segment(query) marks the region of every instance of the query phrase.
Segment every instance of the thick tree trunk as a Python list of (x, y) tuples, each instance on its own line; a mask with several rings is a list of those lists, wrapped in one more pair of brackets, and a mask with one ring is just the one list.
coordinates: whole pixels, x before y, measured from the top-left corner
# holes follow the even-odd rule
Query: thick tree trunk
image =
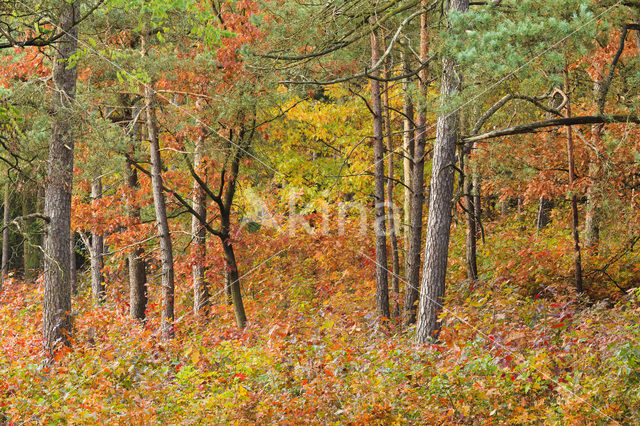
[[(104, 303), (106, 298), (106, 294), (103, 274), (102, 271), (104, 267), (104, 237), (96, 232), (92, 232), (91, 239), (91, 275), (92, 297), (95, 304), (99, 305)], [(92, 181), (91, 190), (91, 198), (95, 201), (102, 197), (102, 185), (101, 178), (99, 177)]]
[[(438, 317), (443, 307), (451, 221), (452, 216), (455, 156), (455, 151), (459, 136), (459, 114), (458, 109), (451, 111), (451, 101), (461, 89), (461, 75), (456, 70), (456, 61), (445, 54), (443, 61), (442, 79), (440, 96), (442, 109), (438, 117), (433, 159), (430, 202), (425, 249), (425, 255), (418, 318), (416, 330), (416, 341), (421, 344), (438, 337), (441, 325)], [(469, 5), (468, 0), (450, 0), (450, 11), (466, 12)]]
[[(579, 219), (578, 214), (577, 197), (574, 186), (575, 176), (575, 166), (572, 130), (571, 126), (566, 126), (567, 142), (568, 165), (569, 171), (569, 185), (571, 193), (572, 232), (574, 243), (574, 284), (577, 291), (581, 293), (583, 291), (581, 257), (581, 252), (579, 236), (578, 223)], [(564, 74), (564, 89), (565, 93), (569, 93), (569, 86), (568, 71), (565, 67)], [(567, 117), (571, 117), (571, 104), (568, 100), (566, 107), (566, 113)]]
[[(415, 323), (420, 284), (421, 250), (424, 195), (424, 169), (426, 145), (426, 108), (427, 86), (429, 75), (429, 69), (426, 65), (419, 73), (419, 96), (420, 102), (417, 108), (417, 114), (415, 126), (414, 147), (412, 164), (410, 221), (408, 250), (406, 262), (406, 281), (403, 320), (404, 325), (409, 325)], [(429, 52), (428, 25), (428, 15), (426, 11), (428, 0), (422, 0), (421, 5), (425, 10), (421, 17), (420, 30), (420, 60), (422, 64), (428, 60)]]
[(68, 61), (77, 51), (77, 28), (75, 24), (76, 9), (74, 3), (61, 2), (59, 29), (63, 34), (59, 40), (54, 61), (53, 76), (53, 98), (52, 105), (54, 112), (48, 158), (44, 213), (49, 219), (44, 246), (44, 292), (43, 315), (43, 341), (45, 352), (51, 357), (59, 344), (69, 345), (72, 329), (71, 302), (71, 291), (69, 271), (70, 261), (69, 243), (70, 235), (71, 200), (73, 181), (73, 151), (74, 147), (73, 126), (73, 107), (75, 103), (77, 72), (75, 63)]
[[(404, 215), (403, 229), (405, 256), (405, 264), (408, 257), (410, 234), (411, 202), (412, 195), (411, 188), (412, 188), (411, 179), (413, 173), (414, 141), (415, 130), (414, 125), (414, 112), (413, 101), (410, 93), (409, 82), (408, 78), (402, 81), (403, 101), (403, 163), (404, 199), (403, 211)], [(410, 52), (403, 51), (403, 73), (410, 73), (410, 67), (409, 58)]]
[[(375, 227), (376, 277), (376, 298), (378, 316), (389, 318), (390, 316), (388, 287), (386, 231), (385, 220), (385, 182), (384, 159), (383, 125), (382, 106), (379, 81), (373, 79), (370, 81), (371, 89), (373, 118), (374, 152), (375, 206)], [(374, 31), (371, 35), (371, 62), (375, 65), (380, 59), (380, 51), (378, 39)]]
[(3, 211), (4, 209), (3, 220), (2, 245), (2, 261), (0, 275), (1, 273), (0, 284), (0, 291), (2, 288), (5, 280), (8, 274), (9, 262), (9, 242), (10, 202), (10, 181), (8, 180), (5, 185), (4, 192), (4, 196)]
[[(206, 204), (205, 191), (198, 182), (194, 179), (192, 201), (194, 210), (200, 215), (201, 219), (195, 216), (192, 217), (192, 233), (193, 237), (192, 246), (192, 255), (193, 259), (192, 274), (194, 297), (194, 303), (193, 307), (195, 316), (208, 316), (209, 299), (209, 292), (207, 283), (205, 279), (205, 271), (204, 262), (206, 255), (206, 231), (204, 222), (206, 219)], [(195, 170), (200, 173), (206, 168), (201, 166), (202, 162), (204, 147), (204, 136), (200, 136), (197, 140), (195, 144), (193, 165)], [(207, 174), (199, 174), (203, 177)]]
[[(163, 192), (162, 169), (162, 163), (159, 144), (159, 138), (156, 117), (156, 95), (152, 83), (147, 83), (144, 88), (144, 92), (151, 165), (151, 178), (158, 237), (160, 244), (162, 278), (161, 279), (162, 297), (161, 334), (164, 340), (173, 338), (175, 333), (173, 321), (174, 317), (174, 267), (171, 238), (166, 209), (165, 197)], [(143, 37), (143, 56), (146, 56), (146, 37)]]

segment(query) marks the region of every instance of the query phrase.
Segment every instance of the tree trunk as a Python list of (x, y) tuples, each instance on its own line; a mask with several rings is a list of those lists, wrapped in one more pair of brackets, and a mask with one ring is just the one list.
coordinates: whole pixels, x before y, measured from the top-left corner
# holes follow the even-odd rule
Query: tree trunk
[[(144, 254), (144, 248), (140, 245), (136, 245), (129, 251), (128, 256), (129, 290), (130, 316), (135, 319), (144, 320), (148, 300), (147, 293), (147, 280), (145, 263), (143, 258)], [(132, 193), (139, 190), (139, 185), (137, 171), (127, 159), (125, 166), (126, 182), (129, 189)], [(127, 213), (132, 222), (136, 223), (140, 223), (140, 209), (133, 201), (127, 198)]]
[[(577, 197), (574, 186), (575, 176), (575, 169), (574, 152), (572, 132), (572, 126), (566, 126), (567, 142), (568, 163), (569, 173), (569, 186), (571, 193), (572, 232), (574, 243), (574, 259), (575, 273), (574, 282), (576, 289), (580, 294), (583, 290), (580, 243), (579, 239), (578, 222), (579, 221), (578, 214)], [(569, 82), (568, 71), (565, 67), (564, 74), (564, 92), (569, 94)], [(566, 114), (568, 118), (571, 117), (571, 104), (568, 100), (566, 107)]]
[[(104, 237), (96, 232), (92, 232), (91, 239), (91, 275), (92, 297), (95, 304), (99, 305), (104, 303), (106, 298), (106, 294), (103, 274), (102, 271), (104, 267)], [(102, 197), (102, 185), (101, 178), (99, 177), (92, 181), (91, 190), (91, 196), (93, 201), (97, 200)]]
[(463, 152), (461, 155), (461, 170), (463, 170), (463, 197), (465, 204), (465, 214), (466, 230), (465, 241), (467, 280), (474, 281), (478, 279), (477, 264), (477, 234), (475, 214), (473, 181), (471, 174), (471, 167), (467, 164), (469, 159), (469, 154)]
[[(374, 148), (375, 209), (375, 227), (376, 277), (376, 292), (377, 312), (380, 317), (390, 318), (388, 287), (386, 231), (385, 220), (385, 182), (384, 159), (383, 125), (382, 106), (379, 80), (370, 79), (372, 101)], [(378, 39), (376, 33), (372, 32), (370, 37), (371, 43), (371, 62), (375, 65), (380, 59), (380, 52)]]
[(59, 27), (63, 35), (59, 38), (53, 69), (53, 86), (54, 91), (52, 105), (54, 112), (48, 158), (44, 213), (49, 219), (44, 246), (44, 292), (43, 315), (43, 342), (46, 353), (50, 358), (59, 344), (69, 345), (72, 330), (69, 246), (70, 233), (71, 199), (73, 180), (73, 151), (74, 147), (73, 126), (73, 109), (75, 102), (77, 71), (75, 63), (68, 60), (77, 52), (77, 28), (75, 24), (76, 9), (74, 3), (62, 2), (61, 6)]
[[(598, 169), (597, 165), (598, 157), (590, 161), (588, 171), (590, 179), (590, 184), (587, 191), (587, 196), (585, 224), (585, 246), (590, 249), (596, 249), (599, 243), (600, 233), (599, 206), (597, 182), (597, 175)], [(591, 126), (591, 137), (593, 146), (599, 149), (601, 147), (603, 124), (596, 124)], [(594, 82), (593, 93), (596, 103), (602, 96), (603, 86), (601, 81)], [(604, 114), (603, 109), (599, 113)]]
[[(411, 97), (408, 78), (402, 81), (403, 101), (403, 166), (404, 194), (404, 203), (403, 210), (404, 216), (403, 229), (405, 256), (405, 264), (408, 257), (410, 234), (410, 226), (412, 189), (411, 179), (413, 172), (414, 140), (415, 131), (414, 130), (414, 112), (413, 101)], [(403, 74), (410, 73), (410, 68), (409, 57), (410, 53), (403, 49), (402, 53), (403, 57)]]
[[(205, 271), (204, 262), (206, 255), (206, 232), (204, 220), (206, 219), (206, 204), (205, 191), (194, 178), (192, 200), (193, 208), (200, 216), (202, 220), (195, 216), (192, 217), (192, 233), (193, 237), (192, 246), (192, 254), (193, 260), (192, 273), (194, 297), (194, 303), (193, 307), (195, 316), (208, 316), (209, 301), (209, 294), (208, 287), (205, 277)], [(206, 168), (201, 166), (204, 148), (204, 136), (201, 136), (197, 139), (194, 151), (194, 162), (193, 166), (196, 172), (200, 172)], [(207, 176), (201, 174), (202, 177)]]
[[(145, 83), (144, 92), (151, 165), (151, 178), (158, 237), (160, 242), (162, 279), (161, 277), (162, 297), (161, 334), (163, 339), (170, 339), (174, 337), (175, 332), (173, 323), (174, 317), (174, 267), (171, 238), (166, 209), (166, 205), (163, 191), (162, 170), (162, 162), (160, 152), (158, 131), (155, 111), (156, 103), (156, 94), (152, 83)], [(142, 40), (143, 57), (147, 55), (146, 44), (146, 35)]]
[(10, 181), (7, 179), (4, 190), (4, 207), (2, 241), (2, 257), (0, 285), (0, 292), (8, 274), (9, 264), (9, 235), (10, 207)]
[[(451, 221), (452, 216), (455, 156), (455, 151), (459, 136), (459, 113), (457, 108), (450, 112), (452, 99), (457, 95), (461, 88), (461, 76), (456, 70), (456, 60), (444, 54), (441, 89), (441, 111), (437, 120), (436, 139), (434, 145), (429, 211), (425, 249), (425, 256), (416, 334), (416, 341), (421, 344), (438, 337), (441, 324), (438, 317), (443, 307)], [(469, 0), (450, 0), (450, 10), (460, 12), (468, 11)]]
[[(387, 194), (389, 222), (389, 234), (391, 243), (392, 255), (392, 277), (391, 277), (393, 297), (393, 316), (397, 318), (400, 316), (400, 296), (399, 283), (400, 273), (398, 243), (395, 220), (394, 187), (394, 167), (393, 154), (394, 150), (391, 123), (391, 116), (389, 106), (388, 84), (384, 83), (384, 90), (385, 126), (385, 132), (387, 139), (388, 165)], [(389, 74), (387, 66), (385, 64), (385, 78), (389, 79)]]
[(538, 206), (536, 220), (536, 226), (538, 230), (545, 229), (549, 225), (550, 221), (550, 213), (553, 206), (553, 202), (545, 197), (540, 197), (538, 202)]
[[(31, 219), (29, 220), (25, 220), (25, 231), (23, 235), (23, 250), (24, 282), (31, 282), (34, 278), (39, 265), (39, 249), (40, 241), (36, 241), (35, 236), (41, 234), (34, 232), (33, 228), (36, 222)], [(22, 217), (32, 213), (31, 207), (38, 204), (37, 199), (38, 201), (37, 190), (35, 193), (36, 203), (30, 203), (30, 193), (24, 193), (22, 200)]]
[[(426, 108), (427, 86), (429, 75), (429, 69), (426, 65), (419, 73), (419, 98), (421, 102), (418, 106), (415, 126), (414, 149), (412, 164), (410, 221), (408, 250), (406, 262), (406, 281), (403, 320), (404, 325), (409, 325), (414, 323), (416, 319), (416, 304), (418, 300), (420, 285), (421, 250), (424, 195), (424, 169), (426, 145)], [(426, 11), (428, 4), (428, 0), (422, 0), (421, 7), (426, 10), (421, 16), (420, 31), (420, 60), (422, 65), (428, 60), (429, 52), (428, 25), (428, 15)]]
[(75, 236), (73, 230), (70, 233), (69, 245), (70, 251), (70, 277), (72, 293), (73, 295), (77, 295), (78, 288), (77, 287), (77, 268), (75, 248)]
[(218, 201), (220, 210), (221, 224), (221, 231), (220, 236), (225, 257), (226, 267), (226, 283), (234, 308), (237, 326), (243, 329), (246, 325), (246, 313), (244, 307), (241, 291), (240, 280), (237, 263), (230, 235), (230, 217), (236, 185), (236, 181), (239, 171), (240, 160), (243, 152), (238, 148), (231, 164), (230, 176), (227, 185), (223, 199)]

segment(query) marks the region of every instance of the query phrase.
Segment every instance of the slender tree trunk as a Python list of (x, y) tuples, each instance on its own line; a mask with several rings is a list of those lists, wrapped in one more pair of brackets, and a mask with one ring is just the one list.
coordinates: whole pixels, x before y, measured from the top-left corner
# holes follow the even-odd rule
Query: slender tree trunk
[[(587, 196), (585, 224), (585, 247), (592, 249), (596, 249), (599, 243), (600, 233), (599, 206), (597, 182), (597, 175), (598, 169), (597, 164), (598, 158), (593, 159), (595, 160), (590, 161), (588, 171), (591, 182), (587, 192)], [(600, 148), (602, 139), (603, 124), (595, 124), (591, 126), (591, 137), (593, 146)], [(603, 85), (601, 81), (595, 81), (593, 89), (593, 93), (596, 103), (602, 97)], [(603, 114), (604, 104), (603, 99), (601, 102), (602, 108), (599, 113)]]
[(246, 325), (246, 313), (241, 292), (240, 279), (237, 263), (230, 235), (230, 217), (236, 186), (236, 182), (239, 171), (240, 161), (242, 152), (239, 148), (232, 161), (229, 178), (223, 199), (218, 201), (220, 209), (221, 223), (221, 237), (226, 263), (226, 273), (227, 287), (233, 303), (237, 326), (243, 329)]
[[(171, 238), (166, 209), (165, 197), (163, 192), (162, 169), (162, 163), (159, 144), (159, 139), (156, 116), (156, 95), (152, 83), (146, 83), (144, 89), (144, 93), (151, 164), (151, 174), (152, 188), (158, 235), (160, 243), (162, 278), (161, 277), (162, 295), (161, 332), (164, 340), (173, 338), (175, 333), (173, 321), (174, 317), (174, 267)], [(147, 55), (146, 44), (146, 35), (142, 40), (143, 57)]]
[(9, 262), (9, 236), (10, 208), (10, 182), (8, 179), (4, 189), (4, 213), (3, 218), (2, 247), (2, 257), (0, 285), (0, 292), (8, 274)]
[[(194, 259), (194, 263), (192, 267), (192, 274), (194, 297), (194, 303), (193, 307), (195, 316), (208, 316), (209, 299), (209, 292), (207, 283), (205, 279), (205, 271), (204, 262), (206, 255), (206, 234), (205, 223), (193, 215), (192, 220), (192, 233), (193, 237), (192, 246), (192, 255)], [(203, 220), (206, 218), (206, 204), (205, 191), (194, 178), (192, 203), (194, 210), (200, 215)], [(202, 165), (204, 146), (204, 136), (201, 136), (197, 139), (194, 151), (194, 168), (198, 173), (205, 169)]]
[[(451, 101), (461, 89), (461, 75), (456, 70), (456, 60), (444, 54), (441, 89), (441, 111), (437, 120), (436, 140), (434, 146), (429, 214), (428, 219), (423, 274), (416, 334), (416, 342), (423, 343), (438, 337), (441, 325), (438, 317), (443, 307), (451, 221), (452, 216), (455, 156), (455, 151), (459, 136), (459, 109), (452, 110)], [(464, 12), (468, 10), (469, 0), (450, 0), (450, 11)]]
[(481, 179), (478, 171), (476, 167), (474, 167), (472, 172), (473, 174), (473, 181), (472, 185), (473, 189), (473, 199), (474, 217), (476, 233), (476, 246), (479, 238), (482, 238), (484, 242), (484, 236), (482, 232), (482, 216)]
[[(419, 73), (419, 100), (415, 125), (414, 152), (412, 164), (411, 187), (411, 197), (409, 241), (406, 263), (406, 281), (403, 320), (404, 325), (409, 325), (414, 323), (416, 319), (416, 311), (420, 285), (421, 250), (424, 195), (424, 169), (426, 146), (426, 108), (427, 84), (429, 77), (429, 69), (426, 65)], [(422, 0), (421, 7), (426, 10), (421, 16), (420, 31), (420, 60), (422, 64), (428, 60), (429, 52), (428, 25), (428, 15), (426, 11), (429, 2), (426, 0)]]
[(471, 174), (471, 167), (467, 164), (469, 159), (469, 154), (465, 152), (461, 152), (461, 165), (463, 185), (463, 197), (465, 204), (465, 211), (466, 233), (465, 238), (467, 279), (474, 281), (478, 279), (477, 262), (477, 235), (475, 213), (473, 180)]
[(536, 220), (536, 226), (538, 230), (545, 229), (549, 225), (550, 221), (550, 213), (553, 206), (552, 201), (545, 197), (540, 197), (538, 202), (538, 206)]
[[(411, 97), (408, 78), (402, 81), (403, 101), (403, 167), (404, 191), (404, 203), (403, 210), (404, 216), (403, 229), (405, 256), (405, 264), (408, 257), (410, 234), (410, 226), (412, 189), (411, 178), (413, 173), (414, 141), (415, 130), (414, 125), (414, 112), (413, 101)], [(404, 50), (402, 51), (403, 61), (403, 74), (410, 72), (409, 54), (411, 53)]]
[[(146, 309), (148, 300), (147, 291), (147, 282), (146, 267), (144, 259), (144, 248), (140, 245), (135, 245), (128, 253), (129, 301), (129, 305), (130, 317), (139, 320), (144, 320), (146, 315)], [(130, 193), (135, 195), (140, 189), (138, 178), (138, 172), (129, 159), (126, 159), (124, 167), (125, 175), (125, 183)], [(126, 199), (126, 210), (131, 224), (134, 225), (141, 223), (140, 208), (133, 195), (128, 195)], [(142, 125), (135, 123), (131, 138), (130, 153), (134, 156), (136, 149), (136, 145), (142, 138)], [(127, 112), (129, 120), (133, 120), (134, 116), (137, 116), (136, 108), (128, 108), (124, 108)], [(125, 101), (122, 105), (126, 105)]]
[[(378, 80), (370, 79), (372, 102), (374, 146), (375, 211), (375, 241), (376, 263), (376, 293), (377, 311), (379, 316), (389, 318), (390, 314), (388, 289), (386, 232), (385, 219), (385, 182), (384, 159), (383, 122), (380, 84)], [(379, 42), (376, 33), (372, 32), (370, 37), (371, 41), (371, 61), (375, 66), (380, 58)]]
[(72, 330), (69, 246), (70, 233), (71, 199), (73, 180), (73, 151), (74, 147), (73, 126), (73, 108), (75, 101), (77, 70), (74, 62), (68, 61), (77, 51), (77, 28), (75, 24), (76, 12), (75, 3), (61, 2), (59, 29), (63, 34), (59, 39), (54, 60), (53, 75), (54, 94), (52, 104), (54, 112), (48, 158), (44, 213), (49, 219), (44, 246), (44, 292), (43, 315), (43, 342), (45, 351), (50, 358), (59, 344), (69, 345)]
[(70, 277), (72, 293), (73, 295), (77, 295), (78, 288), (77, 287), (77, 268), (75, 246), (75, 236), (73, 230), (70, 233), (69, 245), (70, 251)]
[[(385, 132), (387, 140), (388, 163), (387, 196), (388, 204), (389, 226), (389, 235), (391, 244), (392, 256), (392, 274), (391, 278), (393, 297), (393, 316), (397, 318), (400, 316), (400, 293), (399, 284), (400, 272), (398, 242), (396, 231), (395, 216), (394, 191), (394, 165), (393, 154), (394, 150), (391, 123), (391, 113), (389, 107), (389, 88), (387, 83), (384, 83)], [(388, 66), (385, 64), (384, 71), (385, 79), (389, 78)]]
[[(130, 316), (135, 319), (144, 320), (147, 304), (147, 283), (146, 268), (144, 260), (144, 248), (140, 245), (136, 245), (129, 251), (128, 256), (129, 292)], [(134, 193), (139, 190), (139, 185), (137, 171), (127, 159), (125, 166), (126, 183), (130, 191)], [(127, 198), (127, 214), (133, 223), (140, 223), (140, 209), (134, 201)]]
[[(103, 274), (102, 271), (104, 267), (104, 237), (96, 232), (92, 232), (91, 239), (91, 243), (92, 247), (91, 252), (91, 275), (92, 295), (94, 303), (98, 305), (103, 304), (106, 298), (106, 294)], [(99, 177), (92, 181), (91, 190), (91, 196), (94, 201), (102, 197), (102, 185), (101, 178)]]
[[(578, 223), (579, 219), (578, 215), (577, 196), (574, 189), (575, 175), (574, 146), (573, 147), (572, 126), (566, 126), (567, 142), (568, 163), (569, 173), (569, 185), (571, 193), (572, 232), (574, 243), (575, 287), (580, 294), (583, 290), (580, 241), (579, 238)], [(565, 66), (564, 75), (564, 89), (565, 93), (569, 93), (569, 80), (567, 68)], [(571, 105), (569, 100), (566, 106), (566, 116), (571, 118)]]

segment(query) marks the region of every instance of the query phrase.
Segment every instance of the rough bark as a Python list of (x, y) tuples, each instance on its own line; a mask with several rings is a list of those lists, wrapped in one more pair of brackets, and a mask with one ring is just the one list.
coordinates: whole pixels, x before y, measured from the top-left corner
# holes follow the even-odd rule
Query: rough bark
[[(209, 301), (209, 292), (207, 283), (205, 279), (205, 273), (204, 262), (206, 255), (206, 232), (204, 220), (206, 222), (206, 201), (204, 188), (194, 179), (192, 201), (194, 209), (201, 217), (192, 216), (192, 256), (194, 260), (192, 268), (192, 276), (194, 296), (194, 303), (193, 308), (195, 316), (201, 316), (206, 317), (208, 313)], [(194, 150), (193, 168), (198, 172), (202, 172), (202, 160), (204, 148), (204, 136), (200, 136), (197, 140)]]
[[(92, 232), (91, 237), (91, 257), (90, 261), (91, 265), (91, 279), (92, 297), (95, 304), (103, 304), (106, 298), (106, 294), (104, 281), (104, 277), (102, 271), (104, 267), (104, 236), (96, 232)], [(92, 180), (91, 191), (91, 197), (93, 201), (97, 200), (102, 197), (102, 185), (101, 178), (99, 177)]]
[[(415, 323), (420, 284), (422, 230), (424, 195), (424, 169), (426, 145), (426, 108), (427, 84), (429, 77), (429, 69), (426, 65), (419, 73), (419, 100), (415, 126), (414, 149), (412, 164), (411, 187), (411, 198), (409, 240), (406, 264), (406, 281), (403, 320), (404, 325), (409, 325)], [(423, 64), (428, 60), (429, 52), (428, 25), (428, 15), (426, 11), (421, 15), (420, 30), (420, 60)], [(423, 0), (420, 6), (426, 10), (428, 2)]]
[(4, 209), (3, 220), (2, 245), (2, 261), (0, 275), (1, 273), (0, 284), (0, 291), (1, 291), (8, 273), (9, 263), (9, 242), (10, 202), (10, 182), (8, 179), (4, 189), (4, 196), (3, 211)]
[[(390, 316), (388, 287), (386, 230), (385, 221), (385, 181), (383, 127), (382, 105), (379, 80), (370, 79), (372, 101), (371, 105), (373, 116), (373, 134), (375, 194), (375, 226), (376, 278), (376, 300), (377, 312), (379, 316), (389, 318)], [(374, 66), (380, 59), (380, 49), (377, 35), (373, 31), (370, 36), (371, 46), (371, 61)]]
[[(399, 285), (400, 271), (398, 241), (396, 232), (394, 194), (394, 163), (393, 154), (394, 150), (391, 123), (391, 115), (389, 107), (389, 88), (387, 83), (384, 83), (384, 87), (385, 133), (387, 141), (388, 162), (387, 183), (388, 216), (389, 218), (389, 236), (391, 244), (392, 258), (392, 269), (391, 284), (393, 296), (393, 316), (397, 318), (400, 316), (400, 292)], [(384, 71), (385, 79), (389, 78), (388, 66), (385, 64)]]
[[(577, 291), (581, 293), (583, 290), (582, 275), (581, 252), (578, 225), (579, 223), (577, 200), (577, 195), (574, 190), (575, 174), (575, 168), (574, 151), (572, 129), (571, 125), (566, 127), (567, 143), (567, 148), (569, 176), (569, 185), (571, 193), (570, 201), (571, 203), (572, 225), (572, 232), (574, 243), (574, 284)], [(564, 87), (565, 93), (569, 93), (569, 86), (568, 71), (565, 67), (564, 74)], [(566, 113), (567, 117), (571, 117), (571, 103), (569, 100), (566, 105)]]
[[(459, 138), (459, 114), (458, 109), (451, 111), (451, 101), (461, 88), (461, 75), (456, 70), (456, 60), (445, 53), (442, 62), (443, 66), (441, 88), (441, 111), (437, 120), (436, 138), (434, 148), (429, 209), (422, 283), (416, 332), (416, 341), (421, 344), (438, 337), (441, 325), (438, 317), (443, 307), (451, 220), (452, 216), (455, 156), (456, 144)], [(467, 10), (469, 5), (468, 0), (451, 0), (449, 8), (453, 11), (463, 12)]]
[[(152, 83), (146, 83), (144, 87), (144, 95), (151, 165), (150, 169), (158, 238), (160, 243), (161, 269), (162, 305), (161, 318), (161, 333), (163, 340), (174, 338), (174, 291), (175, 287), (174, 278), (174, 267), (172, 245), (163, 189), (162, 167), (156, 113), (156, 94)], [(146, 56), (146, 37), (142, 37), (142, 43), (143, 55)]]
[(44, 246), (44, 292), (43, 315), (43, 345), (48, 356), (52, 355), (58, 345), (62, 344), (69, 345), (72, 330), (69, 246), (70, 232), (71, 200), (73, 181), (73, 152), (74, 146), (72, 109), (75, 102), (77, 71), (75, 64), (69, 63), (69, 59), (77, 52), (77, 29), (74, 25), (76, 10), (74, 3), (62, 2), (60, 10), (59, 30), (64, 33), (59, 39), (53, 66), (53, 88), (54, 94), (52, 102), (53, 114), (47, 169), (44, 213), (49, 219)]

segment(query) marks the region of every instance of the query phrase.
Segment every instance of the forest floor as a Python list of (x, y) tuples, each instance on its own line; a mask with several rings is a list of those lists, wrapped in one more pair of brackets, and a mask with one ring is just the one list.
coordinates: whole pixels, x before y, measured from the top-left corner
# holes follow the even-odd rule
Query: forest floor
[(158, 337), (159, 291), (152, 287), (148, 322), (143, 325), (128, 318), (126, 276), (109, 286), (109, 303), (95, 309), (83, 289), (74, 301), (75, 335), (72, 348), (60, 353), (53, 364), (43, 363), (41, 348), (41, 284), (9, 281), (0, 300), (0, 423), (139, 424), (281, 423), (424, 424), (635, 423), (640, 421), (640, 291), (621, 292), (616, 286), (630, 287), (640, 274), (637, 250), (625, 254), (606, 269), (616, 285), (598, 276), (596, 266), (605, 264), (624, 248), (624, 241), (610, 243), (611, 249), (585, 259), (588, 296), (578, 297), (571, 289), (571, 242), (565, 221), (556, 217), (556, 225), (538, 234), (528, 225), (530, 217), (488, 222), (486, 241), (479, 246), (481, 279), (471, 284), (464, 278), (464, 230), (454, 225), (446, 307), (441, 341), (437, 345), (417, 346), (412, 343), (413, 328), (401, 329), (394, 318), (380, 325), (375, 316), (372, 241), (356, 235), (296, 236), (250, 234), (238, 250), (249, 323), (247, 330), (237, 330), (220, 285), (215, 285), (210, 321), (202, 322), (192, 317), (189, 281), (178, 283), (176, 339), (164, 343)]

